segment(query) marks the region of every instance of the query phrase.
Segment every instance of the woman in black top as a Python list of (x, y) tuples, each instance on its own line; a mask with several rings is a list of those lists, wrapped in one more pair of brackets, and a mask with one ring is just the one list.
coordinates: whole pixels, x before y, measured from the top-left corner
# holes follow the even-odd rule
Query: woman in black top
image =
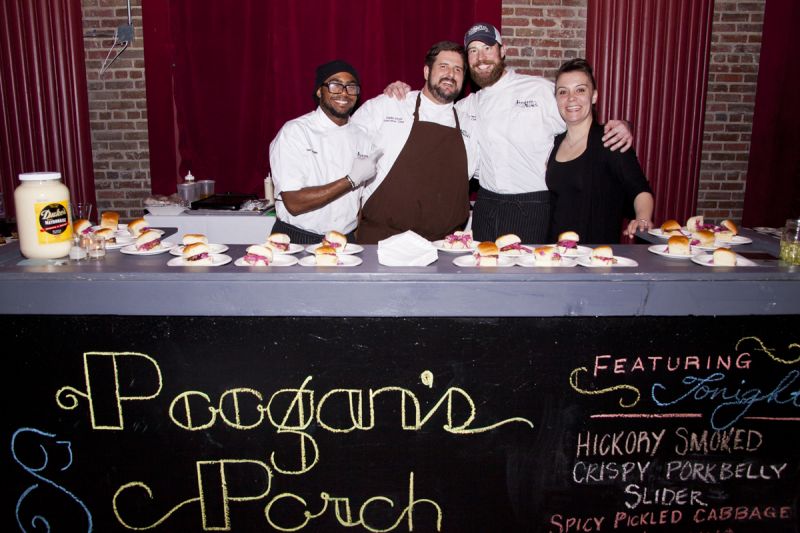
[(552, 196), (550, 236), (553, 243), (561, 232), (571, 230), (578, 233), (583, 244), (605, 244), (618, 243), (624, 217), (632, 219), (623, 233), (630, 236), (637, 231), (645, 231), (652, 228), (653, 198), (651, 190), (633, 150), (612, 152), (603, 146), (603, 126), (594, 121), (594, 106), (598, 95), (591, 67), (584, 59), (577, 58), (563, 64), (557, 73), (555, 90), (559, 111), (567, 126), (567, 131), (556, 137), (546, 170), (546, 182)]

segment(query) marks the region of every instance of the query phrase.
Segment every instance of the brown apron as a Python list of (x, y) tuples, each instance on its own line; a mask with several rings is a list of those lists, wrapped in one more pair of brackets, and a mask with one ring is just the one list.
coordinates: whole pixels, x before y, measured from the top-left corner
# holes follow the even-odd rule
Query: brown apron
[(363, 206), (356, 236), (359, 243), (374, 244), (383, 239), (411, 229), (428, 240), (438, 240), (464, 226), (469, 214), (467, 163), (466, 151), (462, 137), (458, 117), (454, 108), (455, 128), (419, 120), (420, 93), (417, 99), (412, 127), (408, 139), (387, 176)]

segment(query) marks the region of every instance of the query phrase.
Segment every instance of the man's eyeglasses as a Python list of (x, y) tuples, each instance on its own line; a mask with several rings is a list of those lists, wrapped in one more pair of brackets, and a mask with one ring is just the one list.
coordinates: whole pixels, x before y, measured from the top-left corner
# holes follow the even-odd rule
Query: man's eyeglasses
[(347, 84), (347, 85), (337, 82), (328, 82), (322, 85), (326, 87), (331, 94), (341, 94), (345, 89), (348, 95), (358, 95), (360, 92), (360, 86), (356, 84)]

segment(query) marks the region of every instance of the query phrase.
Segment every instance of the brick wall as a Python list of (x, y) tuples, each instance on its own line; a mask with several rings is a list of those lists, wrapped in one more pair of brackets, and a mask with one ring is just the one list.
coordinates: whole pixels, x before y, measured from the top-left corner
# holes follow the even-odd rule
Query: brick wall
[[(764, 5), (764, 0), (716, 0), (710, 64), (709, 88), (698, 197), (698, 212), (715, 219), (726, 217), (741, 220), (756, 83)], [(150, 182), (140, 0), (133, 0), (135, 40), (102, 78), (97, 74), (111, 44), (110, 39), (85, 38), (85, 45), (95, 173), (99, 209), (117, 209), (126, 219), (141, 215), (142, 200), (150, 194)], [(556, 68), (566, 59), (585, 55), (586, 15), (587, 0), (502, 0), (502, 31), (506, 45), (507, 63), (521, 72), (553, 78)], [(127, 22), (126, 4), (119, 0), (82, 0), (85, 33), (107, 31)]]
[(502, 32), (506, 54), (506, 64), (522, 73), (553, 78), (558, 68), (566, 59), (585, 56), (585, 49), (587, 0), (502, 0)]
[(742, 214), (754, 109), (763, 18), (765, 0), (740, 1), (732, 0), (715, 0), (709, 76), (698, 198), (698, 211), (713, 219), (728, 218), (740, 221)]
[[(113, 31), (119, 26), (127, 23), (127, 3), (120, 0), (82, 0), (85, 55), (88, 85), (88, 96), (98, 211), (112, 209), (118, 211), (125, 220), (141, 216), (143, 201), (150, 193), (149, 153), (147, 131), (147, 115), (144, 74), (143, 43), (140, 0), (132, 2), (134, 41), (114, 62), (101, 77), (100, 70), (113, 42)], [(112, 59), (121, 47), (115, 47), (111, 54)]]

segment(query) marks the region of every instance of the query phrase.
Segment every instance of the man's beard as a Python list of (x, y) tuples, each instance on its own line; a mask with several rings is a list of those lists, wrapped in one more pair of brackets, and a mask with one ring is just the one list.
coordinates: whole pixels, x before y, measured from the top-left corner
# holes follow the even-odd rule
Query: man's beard
[(320, 101), (320, 106), (330, 115), (337, 118), (343, 119), (347, 119), (352, 114), (353, 106), (352, 106), (344, 112), (340, 111), (331, 105), (328, 101), (324, 99)]
[(481, 63), (475, 67), (470, 67), (471, 76), (473, 81), (482, 88), (490, 86), (500, 79), (504, 71), (505, 67), (504, 59), (502, 59), (493, 65), (492, 69), (487, 72), (477, 70), (477, 67), (483, 64), (490, 64), (492, 63), (485, 62)]
[(454, 87), (457, 87), (457, 83), (455, 79), (451, 78), (440, 78), (438, 84), (434, 86), (432, 83), (430, 76), (427, 81), (427, 86), (429, 90), (440, 103), (450, 103), (456, 100), (461, 90), (455, 90), (449, 93), (440, 86), (441, 82), (448, 81), (452, 83)]

